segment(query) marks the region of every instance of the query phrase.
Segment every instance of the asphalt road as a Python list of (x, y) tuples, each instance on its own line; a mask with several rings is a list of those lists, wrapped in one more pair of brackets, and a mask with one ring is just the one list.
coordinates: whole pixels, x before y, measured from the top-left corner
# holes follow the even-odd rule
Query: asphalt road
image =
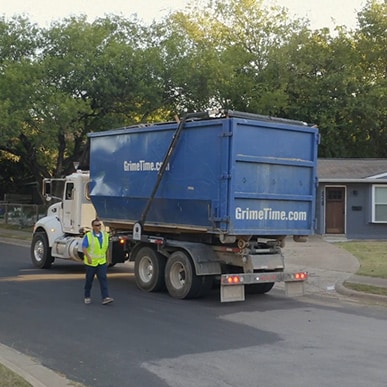
[(94, 284), (91, 305), (83, 305), (83, 269), (81, 265), (58, 261), (51, 270), (34, 269), (30, 261), (28, 248), (0, 243), (0, 290), (1, 302), (0, 335), (2, 343), (38, 360), (45, 366), (63, 374), (68, 378), (93, 387), (125, 386), (216, 387), (236, 386), (240, 387), (293, 386), (359, 386), (387, 387), (387, 371), (385, 364), (387, 314), (385, 308), (345, 302), (339, 299), (313, 295), (297, 299), (285, 298), (280, 290), (275, 289), (266, 296), (249, 296), (243, 303), (220, 304), (216, 290), (206, 299), (187, 301), (174, 300), (165, 293), (149, 294), (136, 289), (131, 265), (118, 265), (109, 271), (109, 281), (114, 304), (101, 306), (98, 285)]

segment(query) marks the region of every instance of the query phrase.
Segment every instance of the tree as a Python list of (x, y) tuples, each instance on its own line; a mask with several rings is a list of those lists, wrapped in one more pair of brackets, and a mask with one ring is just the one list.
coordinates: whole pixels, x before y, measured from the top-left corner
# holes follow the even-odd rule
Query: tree
[(189, 110), (198, 110), (210, 107), (222, 107), (266, 114), (273, 114), (281, 109), (287, 99), (279, 79), (270, 80), (276, 84), (268, 83), (265, 77), (265, 70), (274, 52), (284, 45), (302, 26), (301, 21), (292, 21), (288, 18), (285, 10), (279, 7), (265, 8), (261, 0), (218, 0), (194, 5), (188, 11), (173, 13), (165, 23), (164, 41), (159, 42), (170, 77), (170, 95), (174, 94), (178, 106), (185, 107)]
[[(112, 17), (98, 20), (91, 24), (87, 23), (84, 17), (68, 19), (55, 23), (47, 30), (36, 29), (34, 42), (13, 39), (11, 44), (22, 44), (15, 52), (7, 50), (15, 56), (18, 52), (19, 62), (13, 59), (4, 60), (0, 80), (2, 92), (0, 99), (2, 137), (0, 141), (1, 149), (18, 158), (28, 166), (33, 179), (39, 180), (43, 177), (60, 176), (71, 171), (73, 162), (81, 158), (86, 146), (86, 133), (141, 122), (162, 109), (164, 95), (159, 86), (159, 79), (155, 76), (152, 63), (158, 68), (157, 58), (149, 51), (145, 41), (147, 37), (145, 29), (131, 21)], [(18, 22), (4, 23), (2, 36), (5, 41), (8, 35), (21, 35), (31, 27), (26, 20)], [(25, 44), (28, 50), (21, 51)]]
[[(8, 22), (4, 18), (0, 20), (0, 45), (1, 49), (0, 62), (0, 87), (1, 91), (0, 98), (0, 158), (9, 162), (19, 162), (29, 166), (29, 170), (34, 174), (40, 175), (41, 165), (41, 156), (37, 150), (39, 142), (37, 138), (37, 123), (31, 113), (31, 103), (36, 95), (39, 88), (39, 69), (34, 60), (34, 54), (39, 44), (40, 35), (37, 26), (30, 23), (25, 18), (15, 18)], [(19, 176), (25, 178), (24, 173)]]
[[(278, 60), (281, 66), (276, 66), (276, 60), (271, 60), (265, 71), (277, 73), (279, 78), (286, 78), (286, 94), (288, 98), (288, 106), (282, 115), (318, 124), (322, 138), (319, 150), (320, 157), (385, 157), (386, 98), (386, 54), (385, 50), (386, 34), (381, 32), (386, 30), (386, 3), (382, 4), (371, 0), (359, 15), (360, 29), (351, 32), (343, 26), (338, 26), (333, 36), (327, 28), (315, 31), (305, 29), (298, 34), (294, 34), (288, 45), (281, 47), (274, 55), (288, 60)], [(276, 71), (272, 70), (274, 64)]]
[(171, 119), (183, 110), (196, 111), (219, 107), (295, 119), (318, 124), (322, 137), (320, 157), (386, 157), (386, 62), (386, 2), (369, 0), (358, 16), (359, 27), (352, 31), (339, 25), (333, 35), (327, 28), (312, 32), (305, 20), (290, 20), (285, 9), (275, 6), (268, 9), (262, 0), (205, 0), (192, 3), (186, 11), (172, 13), (164, 21), (144, 27), (136, 20), (111, 16), (88, 23), (84, 16), (57, 21), (46, 29), (41, 29), (24, 18), (0, 19), (0, 161), (8, 163), (20, 163), (23, 180), (39, 180), (43, 177), (61, 176), (72, 171), (74, 161), (79, 161), (85, 154), (88, 133), (117, 127)]
[(362, 157), (370, 156), (381, 157), (387, 157), (387, 150), (385, 145), (387, 141), (387, 35), (387, 2), (369, 0), (364, 8), (358, 15), (359, 28), (354, 34), (355, 47), (359, 54), (359, 59), (356, 65), (356, 79), (358, 87), (354, 94), (354, 105), (349, 117), (353, 130), (352, 136), (353, 152)]

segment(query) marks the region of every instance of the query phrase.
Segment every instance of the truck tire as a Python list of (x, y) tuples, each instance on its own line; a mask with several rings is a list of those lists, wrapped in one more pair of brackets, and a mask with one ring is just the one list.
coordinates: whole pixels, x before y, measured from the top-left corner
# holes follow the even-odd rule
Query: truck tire
[(174, 298), (181, 299), (194, 298), (200, 296), (203, 278), (196, 275), (195, 269), (189, 256), (184, 251), (176, 251), (168, 259), (165, 270), (165, 284), (170, 295)]
[(33, 236), (31, 246), (31, 258), (34, 265), (40, 268), (45, 269), (49, 269), (51, 266), (54, 260), (51, 254), (51, 249), (49, 246), (47, 236), (44, 232), (36, 232)]
[(264, 294), (270, 291), (273, 287), (275, 283), (261, 283), (259, 284), (255, 284), (247, 285), (245, 286), (246, 290), (246, 293), (251, 294)]
[(141, 289), (150, 292), (156, 292), (164, 289), (165, 287), (164, 277), (165, 267), (165, 258), (155, 250), (149, 247), (143, 247), (137, 252), (135, 259), (135, 277), (137, 286)]

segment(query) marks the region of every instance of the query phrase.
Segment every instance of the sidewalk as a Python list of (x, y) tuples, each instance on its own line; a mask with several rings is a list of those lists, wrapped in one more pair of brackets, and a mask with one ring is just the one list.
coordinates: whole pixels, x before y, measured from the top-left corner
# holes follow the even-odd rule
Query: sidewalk
[(305, 287), (307, 293), (331, 294), (336, 293), (374, 303), (387, 305), (387, 296), (373, 294), (360, 292), (347, 288), (343, 285), (346, 281), (351, 283), (367, 285), (377, 287), (387, 288), (387, 279), (355, 275), (360, 267), (359, 261), (351, 254), (345, 250), (336, 246), (330, 239), (327, 240), (317, 234), (308, 238), (308, 241), (304, 243), (300, 242), (296, 243), (291, 238), (287, 238), (283, 250), (285, 257), (286, 270), (293, 271), (303, 270), (309, 272), (309, 278)]
[[(351, 254), (319, 236), (311, 236), (306, 243), (296, 243), (291, 238), (287, 238), (283, 252), (285, 257), (286, 269), (290, 271), (306, 271), (310, 274), (305, 286), (305, 294), (323, 294), (328, 295), (341, 294), (368, 302), (387, 305), (387, 297), (359, 292), (345, 288), (342, 284), (346, 281), (387, 288), (387, 279), (376, 278), (360, 276), (355, 274), (360, 266), (358, 260)], [(80, 385), (70, 381), (43, 366), (34, 360), (10, 348), (0, 344), (0, 363), (17, 373), (29, 382), (34, 387), (47, 387), (56, 386), (60, 387)], [(30, 246), (32, 230), (15, 230), (5, 229), (0, 226), (0, 242), (26, 246)], [(276, 287), (280, 287), (284, 284), (280, 284)]]

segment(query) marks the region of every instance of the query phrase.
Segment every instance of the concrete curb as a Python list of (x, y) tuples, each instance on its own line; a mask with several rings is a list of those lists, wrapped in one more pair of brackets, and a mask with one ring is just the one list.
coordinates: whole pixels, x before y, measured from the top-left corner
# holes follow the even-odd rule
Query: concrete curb
[(352, 289), (347, 288), (344, 286), (344, 282), (340, 281), (335, 284), (335, 289), (337, 293), (353, 298), (357, 299), (374, 303), (380, 305), (387, 306), (387, 296), (380, 295), (369, 293), (360, 292)]
[(45, 367), (33, 359), (13, 349), (2, 344), (0, 344), (0, 363), (17, 374), (28, 382), (34, 387), (63, 387), (76, 385), (75, 383)]

